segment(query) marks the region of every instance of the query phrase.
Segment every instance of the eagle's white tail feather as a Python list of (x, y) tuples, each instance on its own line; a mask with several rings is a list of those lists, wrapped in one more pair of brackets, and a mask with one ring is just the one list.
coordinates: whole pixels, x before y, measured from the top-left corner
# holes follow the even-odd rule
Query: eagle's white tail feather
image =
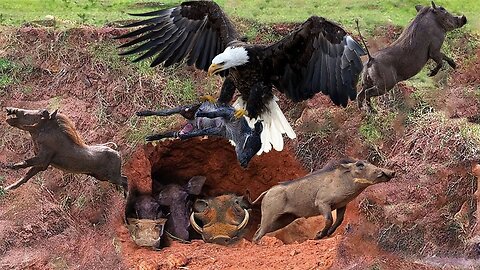
[[(278, 98), (274, 96), (274, 97), (267, 105), (267, 109), (264, 113), (259, 116), (259, 119), (263, 120), (263, 130), (261, 136), (262, 144), (261, 148), (257, 154), (259, 155), (264, 152), (269, 152), (272, 148), (278, 151), (282, 151), (284, 146), (283, 136), (281, 135), (285, 134), (292, 139), (296, 138), (296, 135), (293, 129), (290, 125), (277, 103)], [(234, 102), (233, 106), (237, 109), (245, 109), (245, 101), (240, 97)], [(258, 119), (251, 119), (248, 117), (246, 117), (249, 126), (253, 128), (255, 123)]]

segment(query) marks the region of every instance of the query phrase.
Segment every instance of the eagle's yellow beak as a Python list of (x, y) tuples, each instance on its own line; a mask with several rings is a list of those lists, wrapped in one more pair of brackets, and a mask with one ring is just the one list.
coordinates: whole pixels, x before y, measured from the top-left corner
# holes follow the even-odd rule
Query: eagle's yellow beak
[(215, 74), (219, 72), (220, 71), (222, 71), (224, 66), (220, 64), (211, 64), (208, 70), (208, 75), (210, 76)]

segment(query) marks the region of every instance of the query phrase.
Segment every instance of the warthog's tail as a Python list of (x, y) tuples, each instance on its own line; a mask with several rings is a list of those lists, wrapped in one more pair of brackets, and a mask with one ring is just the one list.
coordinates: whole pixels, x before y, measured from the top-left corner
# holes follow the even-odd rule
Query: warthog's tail
[(372, 60), (373, 58), (370, 53), (367, 46), (365, 41), (362, 35), (360, 30), (359, 25), (358, 19), (354, 20), (356, 21), (357, 30), (358, 32), (363, 45), (364, 46), (368, 56), (370, 62), (371, 58)]
[(267, 190), (263, 192), (256, 198), (258, 199), (255, 199), (252, 203), (251, 201), (251, 205), (255, 205), (256, 204), (263, 199), (263, 198), (268, 191), (269, 190)]

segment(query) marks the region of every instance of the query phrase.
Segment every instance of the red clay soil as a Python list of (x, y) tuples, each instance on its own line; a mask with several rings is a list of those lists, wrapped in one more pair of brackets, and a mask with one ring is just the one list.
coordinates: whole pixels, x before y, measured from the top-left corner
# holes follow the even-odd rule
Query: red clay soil
[[(451, 160), (457, 149), (443, 145), (458, 137), (451, 136), (444, 140), (437, 139), (438, 135), (447, 132), (432, 125), (425, 131), (409, 130), (401, 114), (394, 123), (396, 132), (375, 149), (365, 142), (358, 130), (365, 116), (352, 105), (344, 109), (333, 107), (329, 101), (320, 95), (311, 101), (297, 104), (281, 99), (281, 105), (298, 134), (297, 141), (287, 141), (287, 150), (254, 157), (248, 169), (243, 171), (238, 165), (232, 147), (222, 139), (175, 141), (137, 146), (128, 138), (140, 125), (135, 125), (134, 111), (147, 108), (176, 105), (163, 90), (171, 70), (157, 69), (153, 79), (143, 75), (125, 60), (112, 57), (116, 52), (110, 39), (121, 31), (113, 28), (85, 28), (62, 31), (42, 28), (22, 28), (6, 31), (0, 35), (0, 56), (14, 62), (23, 72), (14, 76), (16, 83), (0, 90), (0, 109), (11, 106), (35, 109), (56, 107), (72, 119), (80, 133), (89, 144), (115, 141), (126, 163), (124, 171), (133, 187), (149, 191), (152, 171), (155, 179), (175, 178), (183, 180), (198, 174), (207, 176), (206, 192), (211, 195), (227, 192), (242, 194), (249, 189), (253, 197), (277, 182), (301, 176), (311, 170), (321, 168), (328, 160), (346, 155), (371, 161), (397, 170), (397, 177), (390, 182), (369, 187), (348, 205), (345, 220), (331, 238), (313, 242), (313, 233), (323, 227), (323, 217), (297, 221), (289, 228), (264, 238), (258, 246), (244, 240), (229, 248), (196, 240), (191, 244), (175, 243), (170, 247), (155, 251), (135, 246), (123, 224), (125, 199), (113, 185), (86, 176), (66, 174), (50, 168), (16, 190), (0, 197), (0, 269), (300, 269), (453, 269), (457, 266), (466, 269), (477, 269), (480, 250), (474, 250), (480, 241), (473, 241), (475, 235), (477, 202), (473, 194), (478, 190), (469, 162), (455, 162)], [(33, 156), (33, 147), (28, 135), (0, 121), (0, 164), (20, 161)], [(459, 118), (474, 113), (475, 102), (460, 96), (450, 105)], [(204, 73), (182, 67), (177, 74), (194, 78), (194, 87), (200, 94), (208, 90)], [(476, 80), (477, 69), (466, 68), (457, 82), (454, 72), (450, 91)], [(0, 166), (0, 175), (6, 185), (24, 176), (25, 170), (13, 172)], [(254, 232), (258, 216), (254, 215), (247, 239)]]

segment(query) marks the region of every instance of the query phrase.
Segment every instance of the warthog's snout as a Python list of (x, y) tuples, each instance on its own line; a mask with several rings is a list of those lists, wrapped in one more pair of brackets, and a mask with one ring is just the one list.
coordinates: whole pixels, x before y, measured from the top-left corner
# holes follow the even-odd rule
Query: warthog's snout
[(228, 245), (235, 241), (236, 239), (235, 240), (228, 236), (224, 235), (214, 236), (210, 241), (207, 242), (210, 242), (221, 245)]
[(15, 115), (18, 110), (18, 109), (10, 107), (7, 107), (6, 110), (7, 116), (14, 115)]
[(387, 178), (387, 182), (388, 181), (393, 178), (394, 178), (396, 173), (394, 172), (396, 171), (385, 169), (383, 170), (382, 171), (382, 176), (385, 176)]
[(459, 27), (461, 27), (467, 23), (467, 18), (463, 15), (462, 17), (458, 17)]

